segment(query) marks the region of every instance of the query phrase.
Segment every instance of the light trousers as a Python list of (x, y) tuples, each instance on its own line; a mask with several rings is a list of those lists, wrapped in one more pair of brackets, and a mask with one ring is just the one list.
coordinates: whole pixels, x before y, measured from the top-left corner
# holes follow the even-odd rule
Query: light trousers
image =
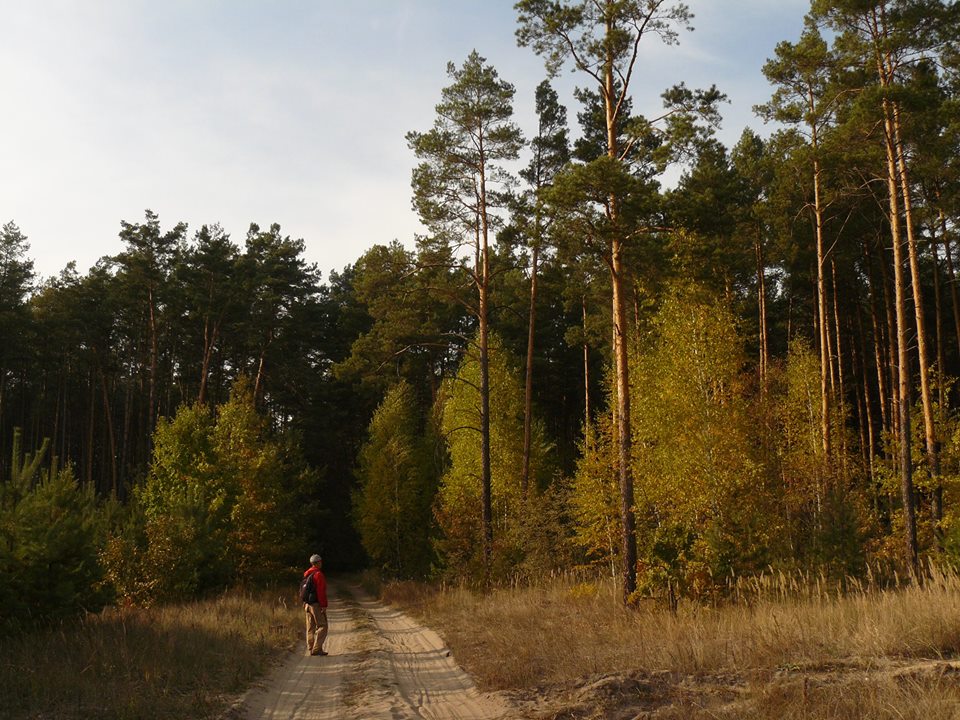
[(325, 609), (318, 603), (312, 604), (304, 604), (306, 625), (306, 643), (308, 652), (312, 654), (318, 653), (323, 649), (323, 645), (328, 633), (328, 622)]

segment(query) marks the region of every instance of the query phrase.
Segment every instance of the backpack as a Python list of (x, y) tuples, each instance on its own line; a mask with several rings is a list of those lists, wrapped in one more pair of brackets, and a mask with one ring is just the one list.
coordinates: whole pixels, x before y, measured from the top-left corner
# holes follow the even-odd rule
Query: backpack
[(317, 602), (316, 586), (314, 580), (313, 582), (314, 573), (311, 573), (303, 578), (300, 584), (298, 596), (301, 602), (308, 604), (313, 604)]

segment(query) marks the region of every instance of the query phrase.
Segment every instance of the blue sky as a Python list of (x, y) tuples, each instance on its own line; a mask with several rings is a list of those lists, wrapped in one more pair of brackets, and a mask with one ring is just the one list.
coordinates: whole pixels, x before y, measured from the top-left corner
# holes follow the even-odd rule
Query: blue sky
[[(409, 245), (421, 228), (410, 206), (410, 173), (416, 161), (403, 138), (409, 130), (428, 130), (446, 77), (446, 61), (460, 63), (475, 48), (516, 88), (516, 119), (528, 136), (534, 127), (533, 90), (545, 75), (541, 58), (515, 44), (512, 0), (0, 0), (0, 223), (13, 220), (28, 237), (38, 273), (53, 276), (72, 259), (84, 273), (100, 256), (120, 252), (120, 220), (140, 221), (147, 207), (158, 213), (164, 228), (185, 220), (192, 231), (218, 221), (240, 245), (251, 222), (280, 224), (285, 234), (305, 239), (308, 258), (326, 274), (355, 261), (371, 245), (397, 239)], [(808, 0), (689, 0), (695, 32), (683, 34), (679, 46), (665, 47), (649, 38), (635, 80), (635, 110), (655, 115), (661, 91), (680, 80), (695, 88), (715, 84), (730, 97), (720, 138), (731, 146), (746, 126), (768, 132), (750, 110), (771, 94), (760, 68), (778, 41), (798, 39)], [(577, 107), (569, 91), (583, 78), (565, 72), (556, 83), (573, 122)]]

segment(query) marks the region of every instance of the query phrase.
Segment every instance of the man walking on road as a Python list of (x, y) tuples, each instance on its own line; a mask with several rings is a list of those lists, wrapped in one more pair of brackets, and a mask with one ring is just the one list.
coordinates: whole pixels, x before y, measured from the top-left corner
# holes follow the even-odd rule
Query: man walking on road
[(328, 655), (323, 649), (323, 645), (328, 633), (328, 622), (326, 614), (327, 602), (325, 577), (321, 569), (322, 565), (321, 555), (315, 554), (310, 557), (311, 567), (304, 572), (304, 578), (308, 578), (306, 585), (307, 590), (304, 605), (306, 624), (306, 638), (307, 650), (310, 655)]

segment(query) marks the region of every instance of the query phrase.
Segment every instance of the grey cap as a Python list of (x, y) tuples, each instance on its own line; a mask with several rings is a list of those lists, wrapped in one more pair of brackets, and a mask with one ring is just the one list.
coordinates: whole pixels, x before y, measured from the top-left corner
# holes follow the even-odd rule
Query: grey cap
[(309, 560), (310, 564), (314, 564), (320, 562), (321, 562), (322, 558), (319, 554), (313, 554), (310, 558)]

